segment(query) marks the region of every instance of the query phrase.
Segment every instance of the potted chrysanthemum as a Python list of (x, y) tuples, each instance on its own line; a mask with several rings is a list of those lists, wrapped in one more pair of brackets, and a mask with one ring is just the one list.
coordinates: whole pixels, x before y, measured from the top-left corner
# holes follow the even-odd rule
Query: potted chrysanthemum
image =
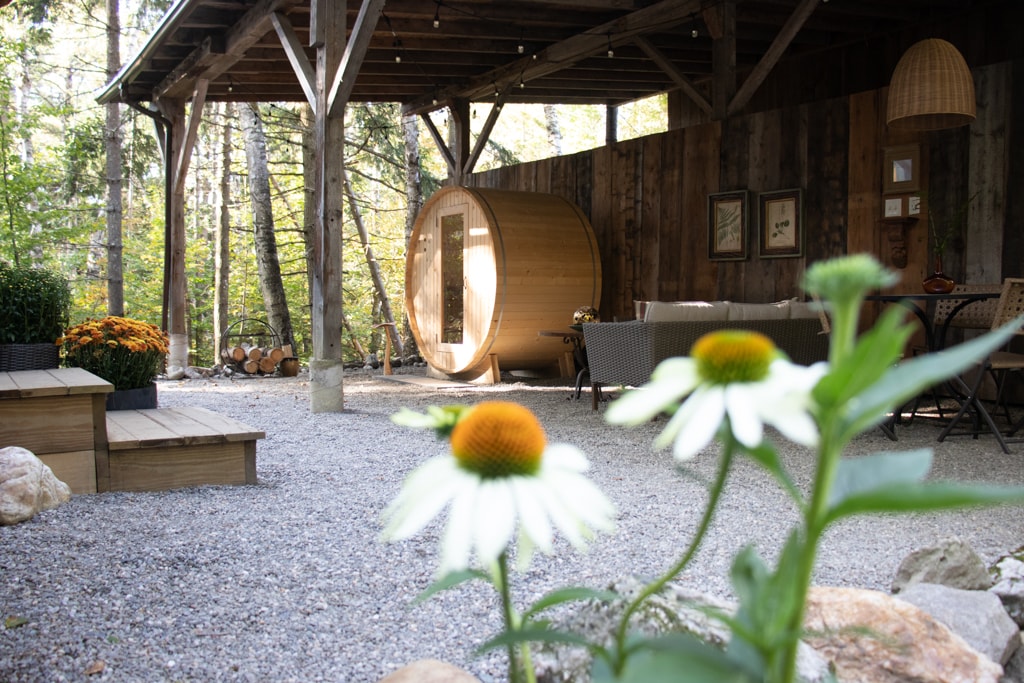
[(89, 319), (67, 329), (58, 342), (62, 346), (65, 365), (82, 368), (113, 384), (115, 391), (107, 397), (107, 410), (153, 408), (157, 406), (155, 378), (159, 372), (168, 349), (168, 336), (157, 327), (149, 323), (126, 317), (109, 316), (99, 319)]

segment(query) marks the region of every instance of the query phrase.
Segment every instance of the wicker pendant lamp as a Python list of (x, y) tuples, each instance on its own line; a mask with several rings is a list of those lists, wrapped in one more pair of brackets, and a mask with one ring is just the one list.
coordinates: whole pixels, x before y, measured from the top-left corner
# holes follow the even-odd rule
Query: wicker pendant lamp
[(891, 127), (907, 130), (936, 130), (969, 124), (976, 116), (974, 84), (971, 74), (963, 57), (952, 43), (939, 39), (926, 39), (911, 46), (901, 58), (892, 75), (888, 98), (887, 122)]

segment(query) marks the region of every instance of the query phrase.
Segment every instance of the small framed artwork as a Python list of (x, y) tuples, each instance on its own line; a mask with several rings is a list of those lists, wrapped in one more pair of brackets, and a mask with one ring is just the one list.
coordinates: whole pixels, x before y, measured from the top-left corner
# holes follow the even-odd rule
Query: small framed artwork
[(801, 256), (803, 249), (802, 202), (802, 190), (798, 188), (785, 190), (759, 193), (759, 223), (760, 227), (759, 256), (763, 258), (796, 257)]
[(708, 200), (708, 260), (745, 260), (748, 254), (748, 192), (744, 190), (710, 194)]
[(902, 145), (884, 148), (883, 185), (883, 194), (890, 194), (914, 192), (919, 189), (921, 169), (920, 164), (920, 145)]

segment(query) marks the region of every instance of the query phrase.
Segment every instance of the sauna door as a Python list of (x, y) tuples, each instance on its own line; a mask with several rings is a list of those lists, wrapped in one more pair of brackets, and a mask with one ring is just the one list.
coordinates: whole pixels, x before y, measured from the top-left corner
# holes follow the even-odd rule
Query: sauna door
[(495, 257), (491, 230), (480, 208), (474, 204), (462, 203), (439, 209), (436, 228), (437, 243), (440, 247), (437, 257), (438, 299), (438, 351), (452, 359), (451, 368), (468, 371), (485, 357), (492, 338), (492, 318), (495, 308)]

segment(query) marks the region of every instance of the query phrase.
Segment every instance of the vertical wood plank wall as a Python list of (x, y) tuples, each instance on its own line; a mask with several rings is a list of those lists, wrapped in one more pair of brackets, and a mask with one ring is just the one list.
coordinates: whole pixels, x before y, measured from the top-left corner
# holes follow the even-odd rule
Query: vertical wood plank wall
[[(947, 214), (973, 195), (966, 235), (949, 246), (942, 265), (961, 282), (1000, 282), (1004, 277), (1024, 275), (1024, 158), (1021, 125), (1013, 126), (1013, 112), (1024, 112), (1024, 68), (1019, 60), (974, 69), (979, 115), (973, 125), (952, 131), (895, 134), (885, 124), (886, 88), (684, 128), (575, 154), (474, 174), (465, 178), (465, 185), (554, 193), (575, 202), (591, 220), (600, 250), (603, 270), (602, 319), (632, 317), (634, 299), (686, 300), (709, 299), (761, 302), (801, 295), (799, 282), (808, 263), (846, 253), (868, 252), (892, 266), (892, 246), (881, 220), (883, 214), (882, 171), (883, 147), (915, 143), (921, 145), (923, 211), (906, 232), (907, 260), (899, 291), (915, 291), (934, 265), (929, 249), (928, 206)], [(800, 258), (759, 258), (757, 193), (798, 187), (803, 189), (804, 253)], [(709, 261), (708, 255), (707, 194), (740, 189), (750, 190), (748, 256), (745, 261)]]

